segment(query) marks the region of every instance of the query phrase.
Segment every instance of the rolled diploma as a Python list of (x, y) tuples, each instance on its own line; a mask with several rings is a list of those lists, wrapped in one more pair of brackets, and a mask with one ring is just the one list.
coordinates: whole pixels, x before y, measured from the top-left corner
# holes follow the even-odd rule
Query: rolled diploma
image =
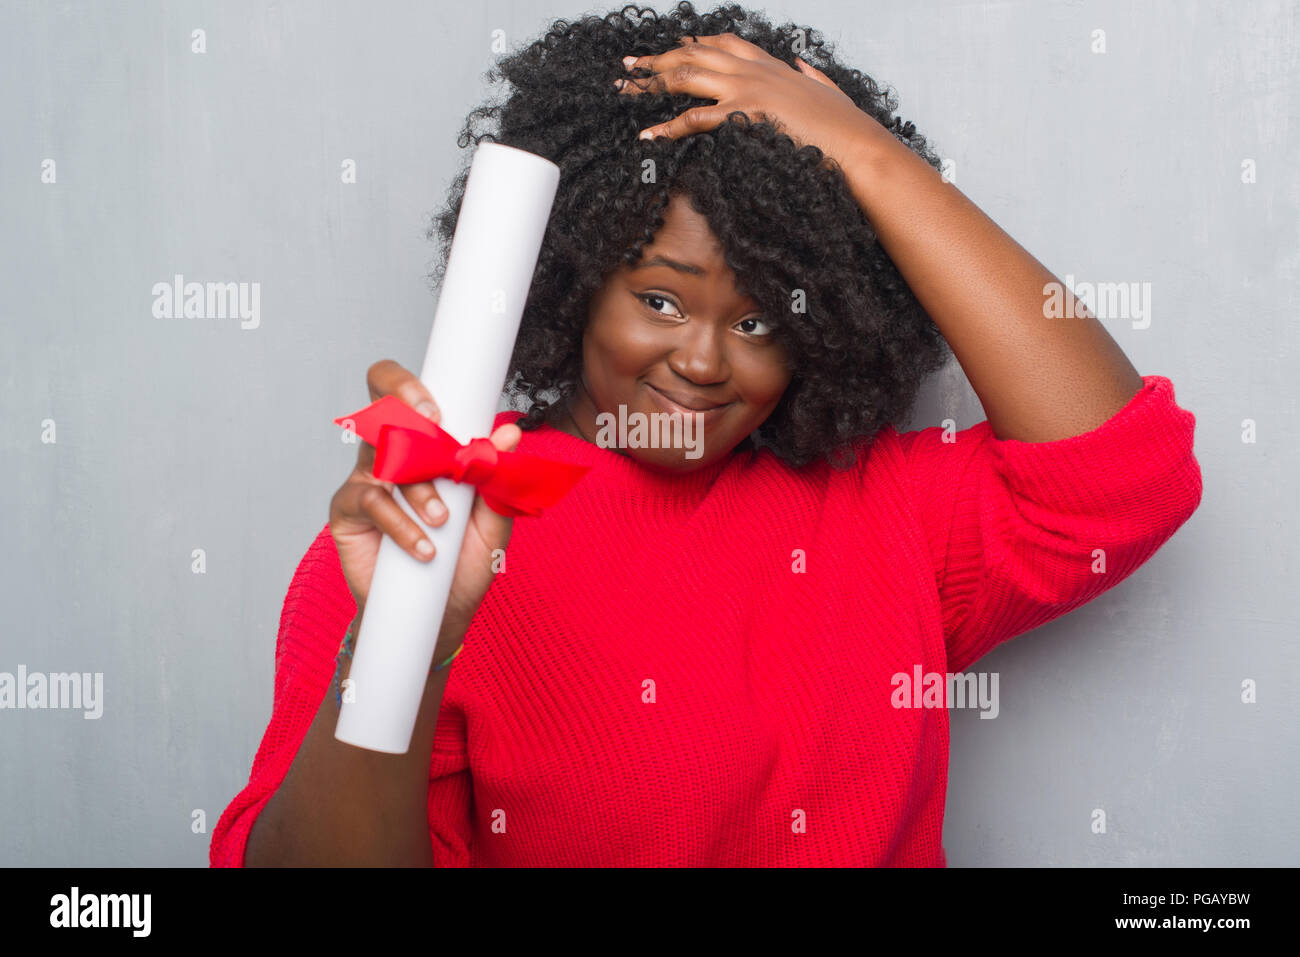
[[(490, 434), (559, 179), (559, 166), (533, 153), (485, 141), (474, 153), (420, 378), (441, 409), (439, 424), (461, 443)], [(440, 527), (429, 526), (395, 488), (394, 498), (435, 544), (436, 554), (428, 563), (414, 559), (387, 534), (382, 539), (349, 674), (350, 692), (345, 694), (334, 736), (340, 741), (375, 751), (399, 754), (408, 752), (477, 487), (440, 477), (433, 482), (450, 515)]]

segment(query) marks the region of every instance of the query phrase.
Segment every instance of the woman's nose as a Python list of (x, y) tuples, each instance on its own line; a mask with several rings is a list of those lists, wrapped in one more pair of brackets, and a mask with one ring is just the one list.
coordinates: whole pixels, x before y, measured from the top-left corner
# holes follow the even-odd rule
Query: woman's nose
[(722, 333), (712, 324), (705, 322), (693, 322), (686, 325), (682, 330), (682, 339), (672, 353), (670, 365), (678, 374), (697, 384), (705, 385), (725, 380), (727, 366)]

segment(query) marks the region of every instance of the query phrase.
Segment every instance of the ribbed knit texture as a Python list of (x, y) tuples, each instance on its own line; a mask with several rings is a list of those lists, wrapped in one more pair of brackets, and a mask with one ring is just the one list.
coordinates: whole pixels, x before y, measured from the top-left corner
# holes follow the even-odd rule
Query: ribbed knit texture
[[(896, 708), (894, 674), (962, 672), (997, 644), (1060, 616), (1125, 580), (1187, 520), (1202, 499), (1201, 471), (1193, 453), (1194, 416), (1177, 405), (1169, 379), (1145, 375), (1143, 387), (1116, 416), (1089, 433), (1043, 444), (997, 439), (984, 421), (945, 441), (939, 426), (900, 434), (886, 425), (847, 472), (819, 462), (796, 471), (762, 448), (675, 478), (550, 427), (524, 433), (518, 450), (595, 466), (565, 498), (539, 518), (516, 518), (504, 570), (495, 577), (448, 678), (430, 762), (429, 825), (436, 866), (551, 865), (946, 865), (941, 841), (950, 729), (946, 708)], [(209, 851), (212, 866), (242, 866), (249, 828), (283, 779), (332, 681), (335, 655), (355, 608), (327, 525), (307, 550), (287, 591), (276, 647), (273, 713), (246, 785), (220, 817)]]

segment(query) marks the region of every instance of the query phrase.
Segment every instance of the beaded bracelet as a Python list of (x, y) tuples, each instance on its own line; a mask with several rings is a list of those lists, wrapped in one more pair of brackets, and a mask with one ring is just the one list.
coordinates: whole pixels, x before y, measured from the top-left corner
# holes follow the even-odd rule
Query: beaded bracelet
[[(335, 693), (337, 706), (341, 709), (342, 699), (340, 680), (343, 654), (346, 654), (352, 658), (359, 619), (354, 619), (350, 625), (336, 657), (336, 669), (332, 683)], [(431, 667), (429, 675), (439, 671), (448, 666), (461, 651), (464, 645), (463, 641), (459, 647), (445, 660), (441, 664)]]

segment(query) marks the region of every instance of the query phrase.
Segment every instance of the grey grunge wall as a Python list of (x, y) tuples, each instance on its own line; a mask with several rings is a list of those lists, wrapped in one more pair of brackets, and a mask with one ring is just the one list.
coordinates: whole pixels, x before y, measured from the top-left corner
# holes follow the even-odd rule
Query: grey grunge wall
[[(386, 356), (418, 370), (436, 298), (425, 277), (436, 251), (423, 232), (465, 157), (454, 140), (497, 52), (533, 39), (552, 19), (617, 8), (556, 3), (0, 2), (0, 417), (3, 627), (0, 631), (0, 731), (0, 865), (206, 865), (212, 827), (243, 784), (270, 714), (276, 630), (287, 583), (356, 457), (332, 419), (366, 404), (366, 367)], [(1300, 862), (1298, 709), (1296, 316), (1300, 313), (1300, 6), (1292, 2), (812, 2), (764, 4), (769, 19), (817, 27), (845, 59), (899, 91), (901, 113), (929, 136), (961, 190), (1079, 294), (1094, 292), (1107, 328), (1141, 373), (1167, 375), (1197, 420), (1196, 449), (1206, 489), (1198, 513), (1132, 578), (1077, 611), (1000, 647), (978, 665), (1000, 676), (997, 720), (954, 709), (944, 842), (951, 865), (1293, 865)], [(985, 417), (959, 366), (952, 364), (929, 383), (911, 427), (953, 419), (964, 429)], [(221, 315), (189, 316), (173, 290), (189, 282), (220, 283), (229, 300)], [(24, 698), (35, 674), (50, 693)]]

